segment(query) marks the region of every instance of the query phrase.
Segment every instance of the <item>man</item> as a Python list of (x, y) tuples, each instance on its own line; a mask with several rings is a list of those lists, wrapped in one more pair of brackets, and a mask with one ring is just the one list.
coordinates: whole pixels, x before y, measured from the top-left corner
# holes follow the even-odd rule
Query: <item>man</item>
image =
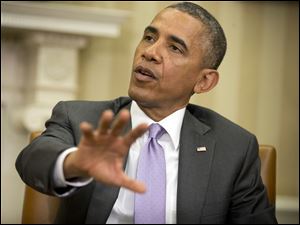
[[(190, 97), (195, 93), (206, 93), (217, 85), (219, 76), (217, 69), (222, 60), (226, 50), (226, 38), (219, 24), (206, 10), (192, 3), (184, 2), (169, 6), (160, 12), (146, 28), (143, 37), (136, 50), (133, 63), (132, 74), (128, 92), (130, 98), (123, 97), (112, 101), (100, 102), (61, 102), (54, 108), (52, 116), (46, 123), (47, 130), (22, 151), (17, 160), (16, 167), (25, 182), (41, 192), (63, 197), (56, 220), (60, 223), (277, 223), (273, 207), (269, 205), (265, 188), (260, 177), (260, 163), (258, 155), (258, 145), (255, 136), (212, 111), (189, 103)], [(151, 136), (157, 127), (159, 136)]]

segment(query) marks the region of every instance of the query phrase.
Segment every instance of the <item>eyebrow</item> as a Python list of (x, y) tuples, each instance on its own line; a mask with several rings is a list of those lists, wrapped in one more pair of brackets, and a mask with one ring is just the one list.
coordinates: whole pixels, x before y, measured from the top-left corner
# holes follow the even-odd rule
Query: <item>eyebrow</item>
[[(173, 41), (179, 44), (187, 51), (188, 51), (188, 49), (186, 43), (180, 38), (174, 35), (170, 35), (168, 38)], [(149, 32), (154, 34), (158, 34), (159, 33), (158, 29), (152, 26), (147, 26), (144, 31), (144, 33)]]
[(188, 51), (187, 47), (184, 41), (176, 36), (172, 35), (170, 37), (171, 40), (179, 44), (187, 51)]
[(156, 28), (152, 26), (147, 26), (144, 31), (144, 33), (146, 32), (155, 33), (153, 34), (158, 34), (159, 33), (157, 28)]

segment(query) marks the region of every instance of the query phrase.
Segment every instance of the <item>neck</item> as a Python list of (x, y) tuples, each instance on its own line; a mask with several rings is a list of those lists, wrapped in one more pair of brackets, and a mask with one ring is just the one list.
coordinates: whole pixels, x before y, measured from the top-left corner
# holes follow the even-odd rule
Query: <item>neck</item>
[(138, 105), (145, 114), (150, 118), (156, 122), (158, 122), (170, 115), (176, 111), (183, 108), (187, 106), (188, 103), (181, 105), (173, 107), (157, 107), (149, 106), (151, 107), (138, 103), (137, 103)]

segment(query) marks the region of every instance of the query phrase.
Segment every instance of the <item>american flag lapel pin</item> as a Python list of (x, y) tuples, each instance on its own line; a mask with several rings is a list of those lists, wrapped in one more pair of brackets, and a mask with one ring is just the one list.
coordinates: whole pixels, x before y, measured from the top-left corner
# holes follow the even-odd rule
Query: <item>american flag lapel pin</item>
[(206, 151), (206, 147), (197, 147), (197, 152), (205, 152)]

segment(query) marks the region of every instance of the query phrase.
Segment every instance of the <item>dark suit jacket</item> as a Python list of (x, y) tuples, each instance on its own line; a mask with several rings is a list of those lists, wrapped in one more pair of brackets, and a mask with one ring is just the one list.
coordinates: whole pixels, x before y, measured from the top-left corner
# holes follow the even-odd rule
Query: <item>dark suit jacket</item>
[[(194, 105), (188, 104), (184, 118), (180, 138), (177, 203), (177, 223), (276, 223), (274, 208), (269, 205), (266, 191), (260, 176), (260, 161), (258, 155), (258, 144), (255, 136), (211, 110)], [(52, 178), (54, 165), (59, 154), (67, 148), (78, 145), (81, 135), (79, 127), (80, 122), (87, 121), (96, 127), (101, 113), (107, 109), (112, 109), (116, 114), (123, 108), (129, 108), (132, 100), (123, 96), (113, 101), (99, 102), (81, 101), (61, 102), (56, 105), (53, 111), (52, 116), (46, 123), (47, 130), (22, 151), (16, 160), (16, 167), (23, 181), (43, 193), (52, 194), (54, 189), (58, 192), (63, 192), (67, 189), (55, 189)], [(57, 217), (57, 223), (105, 223), (118, 196), (119, 188), (107, 186), (98, 182), (92, 183), (75, 191), (71, 196), (63, 198)], [(206, 146), (207, 152), (196, 152), (198, 146)], [(132, 128), (129, 123), (128, 129)]]

